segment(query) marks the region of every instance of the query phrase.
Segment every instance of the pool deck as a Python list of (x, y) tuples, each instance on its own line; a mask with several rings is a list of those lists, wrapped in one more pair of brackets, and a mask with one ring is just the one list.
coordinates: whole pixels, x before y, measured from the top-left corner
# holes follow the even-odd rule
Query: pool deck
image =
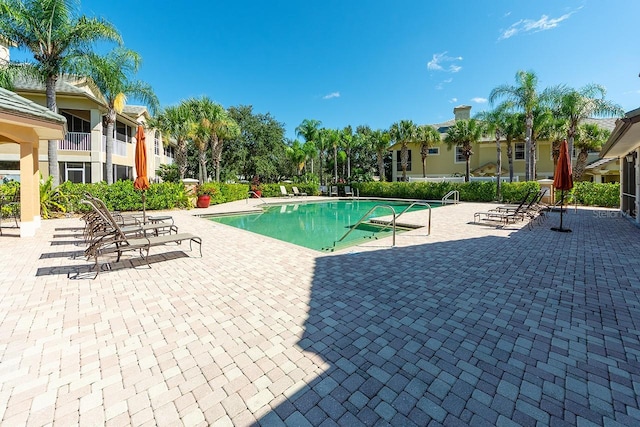
[[(3, 227), (0, 285), (0, 425), (268, 426), (449, 425), (495, 426), (640, 425), (640, 230), (612, 209), (570, 208), (563, 218), (573, 233), (556, 233), (549, 229), (559, 223), (558, 212), (530, 228), (521, 223), (502, 227), (473, 224), (473, 213), (495, 205), (466, 203), (432, 210), (432, 234), (421, 228), (398, 235), (395, 248), (388, 238), (333, 253), (322, 253), (208, 221), (195, 215), (251, 209), (262, 201), (252, 199), (203, 209), (167, 212), (181, 231), (203, 237), (202, 257), (184, 245), (151, 249), (151, 269), (130, 253), (91, 281), (90, 262), (75, 256), (84, 250), (77, 236), (80, 218), (45, 220), (34, 238), (19, 239), (17, 229)], [(407, 218), (420, 224), (427, 220), (425, 211)]]

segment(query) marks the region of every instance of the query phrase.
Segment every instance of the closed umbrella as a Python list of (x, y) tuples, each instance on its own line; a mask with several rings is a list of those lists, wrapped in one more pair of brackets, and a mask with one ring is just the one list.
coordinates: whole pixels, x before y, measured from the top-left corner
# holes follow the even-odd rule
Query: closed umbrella
[(554, 180), (553, 184), (555, 188), (561, 190), (560, 226), (550, 228), (554, 231), (563, 232), (571, 232), (572, 230), (567, 228), (563, 228), (563, 215), (564, 207), (563, 209), (565, 192), (571, 190), (573, 186), (571, 162), (568, 151), (568, 145), (566, 140), (564, 140), (561, 145), (559, 158), (554, 175)]
[(135, 165), (137, 176), (134, 182), (134, 188), (142, 191), (143, 219), (143, 223), (146, 223), (146, 190), (150, 187), (147, 175), (147, 169), (146, 148), (145, 135), (143, 126), (139, 125), (137, 129), (136, 138)]

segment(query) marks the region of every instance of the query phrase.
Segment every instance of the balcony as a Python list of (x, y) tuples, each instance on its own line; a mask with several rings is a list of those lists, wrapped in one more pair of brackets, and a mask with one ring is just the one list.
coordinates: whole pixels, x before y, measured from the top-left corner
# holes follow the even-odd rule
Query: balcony
[[(127, 143), (124, 141), (119, 140), (116, 138), (114, 138), (113, 143), (113, 155), (125, 156), (126, 158), (127, 154)], [(106, 153), (106, 137), (104, 134), (102, 137), (102, 151)]]
[(58, 140), (59, 150), (76, 151), (91, 151), (91, 133), (75, 132), (67, 132), (64, 139), (59, 141)]

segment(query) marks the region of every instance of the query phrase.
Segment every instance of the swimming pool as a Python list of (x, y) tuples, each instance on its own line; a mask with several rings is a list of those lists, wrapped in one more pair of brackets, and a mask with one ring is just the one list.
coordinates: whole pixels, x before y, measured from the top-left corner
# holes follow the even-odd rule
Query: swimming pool
[[(289, 203), (278, 205), (264, 206), (262, 213), (209, 217), (210, 220), (281, 240), (312, 249), (317, 250), (331, 250), (336, 242), (371, 209), (377, 205), (387, 205), (393, 207), (396, 213), (400, 213), (409, 206), (411, 202), (380, 200), (339, 200), (335, 201), (296, 203)], [(340, 247), (362, 243), (365, 239), (383, 237), (392, 233), (391, 228), (381, 232), (379, 227), (369, 224), (362, 224), (350, 234), (345, 241), (340, 243)], [(391, 215), (390, 209), (378, 208), (367, 217), (378, 217)], [(416, 205), (409, 212), (426, 209), (426, 206)]]

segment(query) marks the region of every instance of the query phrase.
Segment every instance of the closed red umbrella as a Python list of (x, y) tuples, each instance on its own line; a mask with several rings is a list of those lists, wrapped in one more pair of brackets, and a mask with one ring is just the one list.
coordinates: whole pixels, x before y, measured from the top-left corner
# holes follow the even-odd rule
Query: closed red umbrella
[(145, 135), (143, 126), (139, 125), (137, 129), (136, 138), (135, 165), (137, 176), (134, 182), (134, 188), (142, 191), (143, 217), (143, 222), (146, 222), (146, 190), (150, 187), (147, 175), (147, 169), (146, 148)]
[(564, 207), (563, 209), (565, 191), (570, 191), (573, 187), (572, 170), (570, 157), (568, 151), (568, 145), (566, 139), (561, 143), (559, 159), (555, 171), (553, 184), (555, 188), (561, 190), (560, 224), (560, 226), (551, 228), (553, 231), (566, 232), (571, 232), (571, 229), (563, 228), (563, 215)]

